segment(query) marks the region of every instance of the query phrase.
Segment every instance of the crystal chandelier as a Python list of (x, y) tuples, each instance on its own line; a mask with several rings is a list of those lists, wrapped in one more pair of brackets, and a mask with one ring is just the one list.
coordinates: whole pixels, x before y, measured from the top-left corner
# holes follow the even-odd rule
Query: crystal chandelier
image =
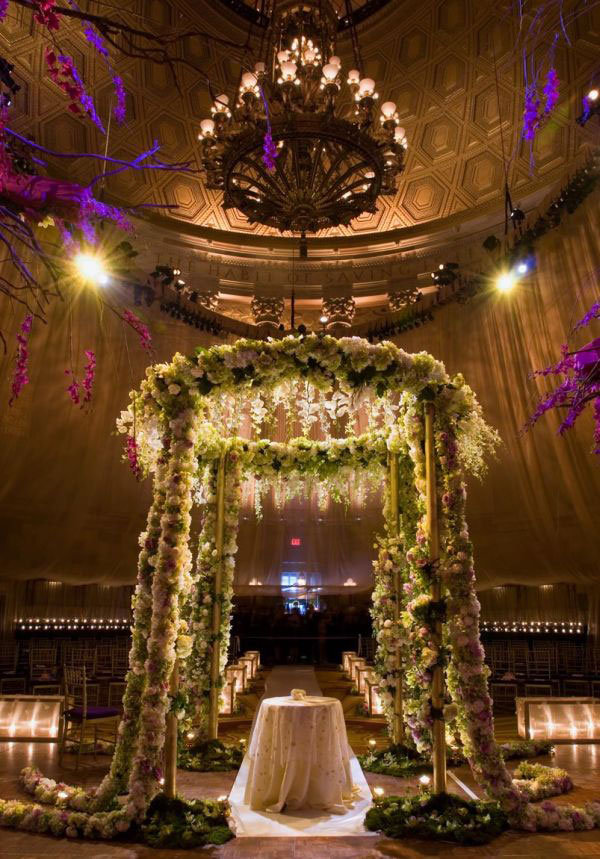
[(234, 104), (225, 93), (215, 97), (211, 117), (201, 121), (202, 164), (207, 176), (207, 187), (223, 191), (223, 208), (236, 208), (252, 222), (306, 235), (329, 227), (346, 226), (363, 212), (375, 213), (378, 195), (394, 195), (398, 175), (402, 172), (407, 141), (393, 102), (386, 101), (379, 107), (375, 81), (361, 75), (360, 54), (355, 29), (351, 30), (356, 67), (344, 75), (336, 49), (337, 17), (330, 0), (279, 0), (275, 5), (254, 70), (243, 70)]

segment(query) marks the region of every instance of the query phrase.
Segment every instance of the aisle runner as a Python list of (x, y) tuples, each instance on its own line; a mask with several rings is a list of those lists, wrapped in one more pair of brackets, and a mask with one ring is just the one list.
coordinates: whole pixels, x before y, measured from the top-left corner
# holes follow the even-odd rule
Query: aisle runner
[[(239, 771), (229, 797), (231, 812), (237, 837), (300, 837), (370, 835), (364, 828), (364, 817), (372, 802), (372, 794), (356, 757), (352, 752), (350, 760), (353, 783), (359, 788), (358, 797), (343, 815), (331, 814), (318, 810), (307, 809), (275, 814), (252, 810), (243, 802), (250, 761), (246, 755)], [(309, 695), (322, 696), (314, 668), (279, 666), (273, 669), (267, 679), (263, 698), (288, 696), (292, 688), (303, 688)]]

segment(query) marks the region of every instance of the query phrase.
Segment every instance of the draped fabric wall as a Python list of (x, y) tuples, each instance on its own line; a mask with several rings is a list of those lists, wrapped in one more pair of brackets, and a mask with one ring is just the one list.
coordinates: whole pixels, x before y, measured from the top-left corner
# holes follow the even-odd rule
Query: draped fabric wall
[(63, 583), (40, 580), (30, 581), (22, 581), (16, 580), (5, 584), (6, 602), (6, 612), (4, 620), (4, 628), (7, 632), (11, 630), (14, 620), (21, 618), (39, 618), (43, 620), (57, 618), (84, 620), (101, 619), (108, 621), (131, 620), (131, 599), (133, 592), (133, 585), (114, 587), (94, 584), (79, 586), (67, 585)]
[[(571, 581), (595, 591), (600, 578), (600, 461), (591, 454), (592, 420), (584, 416), (574, 430), (560, 438), (556, 433), (560, 417), (548, 414), (530, 433), (522, 435), (521, 428), (537, 404), (538, 392), (550, 389), (550, 380), (530, 380), (529, 372), (557, 361), (560, 343), (564, 343), (571, 327), (600, 296), (598, 273), (600, 269), (600, 195), (596, 192), (573, 216), (566, 217), (562, 226), (539, 243), (536, 274), (519, 285), (512, 294), (483, 294), (465, 305), (449, 304), (437, 314), (435, 323), (407, 333), (396, 341), (409, 352), (425, 349), (444, 361), (450, 373), (461, 372), (476, 392), (488, 421), (498, 428), (504, 443), (484, 482), (470, 481), (467, 513), (475, 549), (476, 569), (479, 587), (510, 583), (533, 584)], [(599, 335), (597, 323), (575, 336), (573, 345), (581, 345)]]
[(574, 585), (562, 584), (554, 584), (537, 587), (517, 586), (500, 586), (478, 593), (482, 609), (482, 617), (489, 621), (540, 621), (553, 622), (570, 621), (588, 623), (587, 600), (585, 592), (579, 591)]
[[(595, 194), (555, 232), (538, 245), (538, 272), (509, 295), (483, 294), (465, 305), (451, 304), (437, 311), (435, 322), (397, 338), (397, 343), (410, 352), (425, 349), (445, 362), (449, 372), (462, 372), (477, 393), (489, 421), (499, 429), (504, 443), (484, 482), (471, 481), (468, 514), (475, 547), (479, 586), (568, 582), (589, 590), (591, 604), (598, 605), (596, 589), (600, 551), (600, 467), (590, 452), (592, 427), (587, 419), (565, 438), (556, 437), (557, 416), (548, 416), (528, 436), (519, 432), (546, 383), (529, 380), (530, 371), (554, 361), (570, 327), (600, 295), (596, 274), (600, 265), (600, 194)], [(100, 316), (90, 295), (83, 295), (72, 307), (55, 302), (48, 327), (36, 323), (30, 341), (30, 381), (12, 410), (6, 406), (13, 367), (14, 334), (23, 317), (21, 308), (3, 306), (0, 324), (11, 346), (8, 357), (0, 359), (0, 468), (3, 476), (0, 499), (2, 578), (43, 578), (74, 583), (124, 584), (134, 582), (138, 542), (150, 500), (150, 483), (137, 484), (121, 460), (121, 439), (114, 436), (114, 420), (126, 402), (128, 390), (138, 385), (148, 360), (134, 337), (109, 311)], [(240, 588), (254, 576), (274, 584), (287, 553), (288, 528), (308, 527), (304, 558), (298, 559), (338, 587), (349, 576), (362, 583), (369, 581), (373, 531), (378, 529), (381, 505), (376, 500), (368, 511), (346, 515), (332, 507), (324, 522), (311, 527), (306, 505), (299, 504), (284, 513), (287, 521), (281, 524), (270, 510), (256, 528), (251, 519), (241, 522), (237, 579)], [(214, 340), (151, 309), (146, 313), (153, 331), (158, 361)], [(99, 364), (93, 406), (89, 413), (72, 405), (65, 391), (70, 351), (82, 370), (84, 349), (95, 348)], [(594, 336), (594, 330), (580, 334), (580, 344)], [(74, 337), (69, 341), (69, 313)]]
[[(136, 334), (108, 310), (99, 308), (92, 292), (83, 292), (70, 306), (56, 301), (51, 308), (49, 325), (34, 323), (29, 345), (31, 381), (12, 408), (7, 407), (14, 363), (14, 333), (23, 318), (22, 307), (0, 302), (0, 326), (10, 345), (8, 357), (0, 357), (0, 520), (1, 578), (42, 578), (73, 583), (98, 582), (110, 585), (135, 582), (139, 532), (144, 528), (151, 497), (150, 480), (138, 485), (122, 459), (123, 437), (115, 434), (115, 420), (127, 403), (129, 390), (137, 388), (151, 359), (141, 348)], [(155, 309), (136, 308), (140, 316), (151, 321), (156, 361), (170, 360), (175, 352), (192, 351), (198, 345), (208, 345), (218, 341), (194, 328), (173, 321)], [(87, 349), (96, 350), (97, 370), (91, 409), (85, 411), (72, 404), (65, 390), (70, 380), (63, 372), (70, 367), (70, 352), (80, 379)], [(122, 297), (109, 289), (110, 299), (131, 306), (131, 293)]]

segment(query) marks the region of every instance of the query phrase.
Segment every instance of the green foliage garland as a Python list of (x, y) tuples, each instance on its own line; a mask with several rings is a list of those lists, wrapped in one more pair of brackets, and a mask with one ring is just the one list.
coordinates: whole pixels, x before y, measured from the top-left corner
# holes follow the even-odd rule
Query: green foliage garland
[(486, 801), (467, 801), (453, 795), (446, 794), (434, 795), (426, 793), (405, 798), (392, 796), (377, 802), (367, 813), (365, 823), (369, 830), (382, 832), (390, 838), (399, 839), (409, 837), (448, 841), (466, 845), (486, 844), (508, 828), (507, 816), (498, 803)]

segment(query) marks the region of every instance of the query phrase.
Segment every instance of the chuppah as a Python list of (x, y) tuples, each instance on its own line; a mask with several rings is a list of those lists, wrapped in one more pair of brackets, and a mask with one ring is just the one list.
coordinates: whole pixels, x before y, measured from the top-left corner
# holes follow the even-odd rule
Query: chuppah
[[(581, 809), (536, 801), (568, 790), (562, 773), (547, 767), (523, 769), (523, 776), (513, 780), (495, 740), (491, 703), (479, 634), (479, 604), (475, 596), (473, 554), (466, 522), (465, 474), (483, 474), (485, 455), (494, 449), (498, 436), (485, 422), (475, 396), (460, 374), (450, 378), (441, 363), (425, 353), (410, 355), (387, 341), (376, 345), (359, 338), (301, 335), (208, 348), (152, 367), (119, 421), (132, 471), (154, 474), (153, 499), (141, 539), (130, 663), (117, 744), (108, 775), (96, 791), (53, 786), (28, 767), (22, 783), (44, 806), (0, 801), (0, 822), (16, 827), (84, 837), (111, 838), (143, 823), (150, 808), (157, 814), (176, 805), (177, 736), (194, 726), (209, 738), (217, 738), (219, 706), (228, 649), (240, 493), (244, 473), (290, 482), (294, 473), (324, 481), (333, 497), (343, 497), (346, 481), (361, 471), (384, 487), (385, 532), (377, 538), (373, 618), (378, 647), (374, 669), (392, 740), (431, 757), (434, 775), (431, 793), (386, 807), (379, 801), (379, 811), (401, 818), (455, 809), (461, 826), (486, 828), (493, 813), (495, 833), (507, 825), (520, 829), (592, 828), (600, 823), (600, 803), (589, 802)], [(332, 780), (337, 790), (321, 797), (311, 783), (295, 797), (269, 787), (257, 800), (274, 808), (316, 800), (330, 812), (347, 801), (351, 779), (341, 744)], [(461, 801), (446, 792), (446, 736), (460, 743), (478, 784), (497, 804)], [(195, 501), (204, 507), (196, 561), (192, 556), (191, 510)], [(285, 443), (268, 438), (269, 423), (276, 419), (289, 429)], [(280, 703), (281, 708), (318, 712), (322, 705)], [(325, 741), (342, 740), (339, 722), (330, 724)], [(315, 421), (324, 429), (324, 441), (309, 437)], [(262, 778), (259, 740), (252, 752)], [(366, 822), (382, 827), (372, 808)], [(359, 412), (365, 418), (361, 432), (356, 431)], [(204, 814), (224, 815), (224, 805)]]

